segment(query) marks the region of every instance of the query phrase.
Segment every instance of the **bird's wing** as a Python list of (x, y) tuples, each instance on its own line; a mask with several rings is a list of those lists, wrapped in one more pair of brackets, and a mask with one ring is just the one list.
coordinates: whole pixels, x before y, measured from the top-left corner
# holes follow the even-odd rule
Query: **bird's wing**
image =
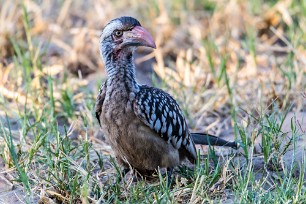
[(100, 116), (102, 112), (102, 106), (105, 98), (106, 90), (106, 80), (100, 87), (98, 96), (97, 96), (95, 109), (96, 117), (98, 121), (100, 126), (101, 126), (100, 120)]
[(159, 135), (167, 142), (172, 144), (176, 149), (184, 148), (189, 152), (188, 159), (197, 159), (196, 149), (193, 141), (190, 135), (185, 119), (179, 106), (176, 102), (170, 95), (159, 89), (151, 87), (145, 86), (141, 86), (139, 91), (136, 95), (135, 99), (133, 103), (134, 111), (137, 117)]

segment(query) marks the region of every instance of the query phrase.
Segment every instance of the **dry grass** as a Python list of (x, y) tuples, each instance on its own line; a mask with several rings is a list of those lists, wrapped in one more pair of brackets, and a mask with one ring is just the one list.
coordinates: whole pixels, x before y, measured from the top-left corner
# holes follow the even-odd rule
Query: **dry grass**
[[(306, 83), (306, 4), (302, 1), (286, 0), (262, 1), (217, 0), (201, 1), (172, 1), (152, 0), (148, 2), (136, 0), (132, 1), (54, 1), (46, 0), (39, 3), (35, 1), (0, 1), (0, 157), (0, 177), (5, 177), (16, 185), (23, 187), (25, 197), (20, 199), (27, 202), (39, 199), (44, 203), (61, 202), (112, 202), (189, 203), (212, 202), (261, 203), (273, 201), (277, 203), (297, 203), (305, 201), (304, 158), (302, 151), (305, 133), (304, 112), (306, 107), (305, 93)], [(101, 132), (93, 114), (93, 107), (99, 84), (106, 78), (98, 50), (99, 34), (109, 20), (122, 15), (130, 15), (139, 19), (143, 26), (149, 29), (156, 40), (157, 48), (153, 53), (140, 49), (136, 63), (147, 68), (146, 72), (139, 67), (139, 79), (152, 78), (152, 83), (171, 93), (179, 102), (185, 113), (191, 128), (198, 131), (206, 131), (240, 141), (243, 147), (239, 153), (234, 153), (224, 149), (217, 149), (218, 156), (210, 149), (202, 149), (208, 156), (201, 159), (202, 167), (195, 172), (183, 167), (177, 170), (175, 189), (165, 188), (162, 174), (151, 182), (134, 183), (128, 179), (119, 192), (120, 184), (114, 189), (107, 188), (116, 175), (116, 165), (110, 157), (112, 153)], [(259, 166), (262, 171), (256, 170)]]

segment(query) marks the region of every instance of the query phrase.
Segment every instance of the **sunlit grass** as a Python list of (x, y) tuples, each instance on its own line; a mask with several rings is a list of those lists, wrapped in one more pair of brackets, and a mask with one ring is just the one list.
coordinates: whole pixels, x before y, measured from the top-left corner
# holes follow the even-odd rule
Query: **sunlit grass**
[[(24, 201), (42, 200), (71, 203), (79, 202), (122, 203), (220, 203), (226, 201), (230, 203), (306, 203), (305, 188), (305, 157), (300, 144), (305, 141), (305, 130), (303, 118), (296, 118), (295, 114), (305, 110), (306, 98), (301, 95), (306, 91), (305, 48), (306, 3), (302, 1), (252, 1), (248, 2), (192, 1), (179, 0), (166, 2), (153, 0), (148, 3), (137, 1), (127, 3), (119, 1), (102, 4), (98, 1), (82, 5), (81, 1), (60, 2), (56, 5), (48, 5), (44, 1), (39, 8), (34, 0), (19, 4), (1, 1), (0, 32), (0, 43), (5, 42), (5, 46), (0, 47), (0, 160), (4, 160), (5, 168), (0, 170), (0, 177), (4, 171), (11, 182), (24, 191)], [(167, 91), (179, 102), (191, 128), (223, 135), (229, 134), (242, 145), (238, 152), (210, 147), (205, 149), (207, 154), (199, 156), (196, 166), (185, 164), (175, 169), (172, 188), (167, 187), (166, 173), (162, 170), (156, 172), (152, 181), (139, 179), (136, 183), (129, 173), (120, 183), (121, 171), (101, 133), (93, 112), (98, 86), (105, 78), (99, 70), (102, 66), (98, 50), (98, 35), (104, 24), (120, 13), (137, 17), (154, 35), (158, 46), (154, 54), (156, 62), (153, 66), (156, 75), (152, 76), (154, 85)], [(99, 77), (85, 77), (87, 72), (99, 72)], [(77, 76), (69, 73), (68, 67), (74, 67)], [(19, 18), (10, 15), (10, 10), (14, 11)], [(290, 132), (283, 132), (287, 126)], [(285, 122), (290, 117), (290, 122)]]

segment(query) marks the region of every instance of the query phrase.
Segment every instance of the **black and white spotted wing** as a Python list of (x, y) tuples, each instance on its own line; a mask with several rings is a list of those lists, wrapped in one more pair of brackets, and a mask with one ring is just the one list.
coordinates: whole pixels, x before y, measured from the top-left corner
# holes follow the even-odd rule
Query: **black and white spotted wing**
[(137, 94), (133, 105), (134, 107), (134, 111), (138, 118), (140, 119), (163, 138), (164, 138), (166, 142), (171, 143), (177, 149), (184, 147), (191, 155), (196, 160), (196, 151), (194, 143), (191, 138), (185, 119), (179, 106), (176, 102), (170, 95), (163, 91), (159, 89), (151, 87), (145, 86), (141, 86), (140, 90)]

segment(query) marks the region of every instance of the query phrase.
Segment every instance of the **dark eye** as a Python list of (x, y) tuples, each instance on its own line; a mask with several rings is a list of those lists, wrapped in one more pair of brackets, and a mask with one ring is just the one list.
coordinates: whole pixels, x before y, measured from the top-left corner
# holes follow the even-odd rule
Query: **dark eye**
[(123, 31), (119, 30), (116, 30), (114, 33), (115, 36), (117, 37), (121, 37), (123, 35)]

